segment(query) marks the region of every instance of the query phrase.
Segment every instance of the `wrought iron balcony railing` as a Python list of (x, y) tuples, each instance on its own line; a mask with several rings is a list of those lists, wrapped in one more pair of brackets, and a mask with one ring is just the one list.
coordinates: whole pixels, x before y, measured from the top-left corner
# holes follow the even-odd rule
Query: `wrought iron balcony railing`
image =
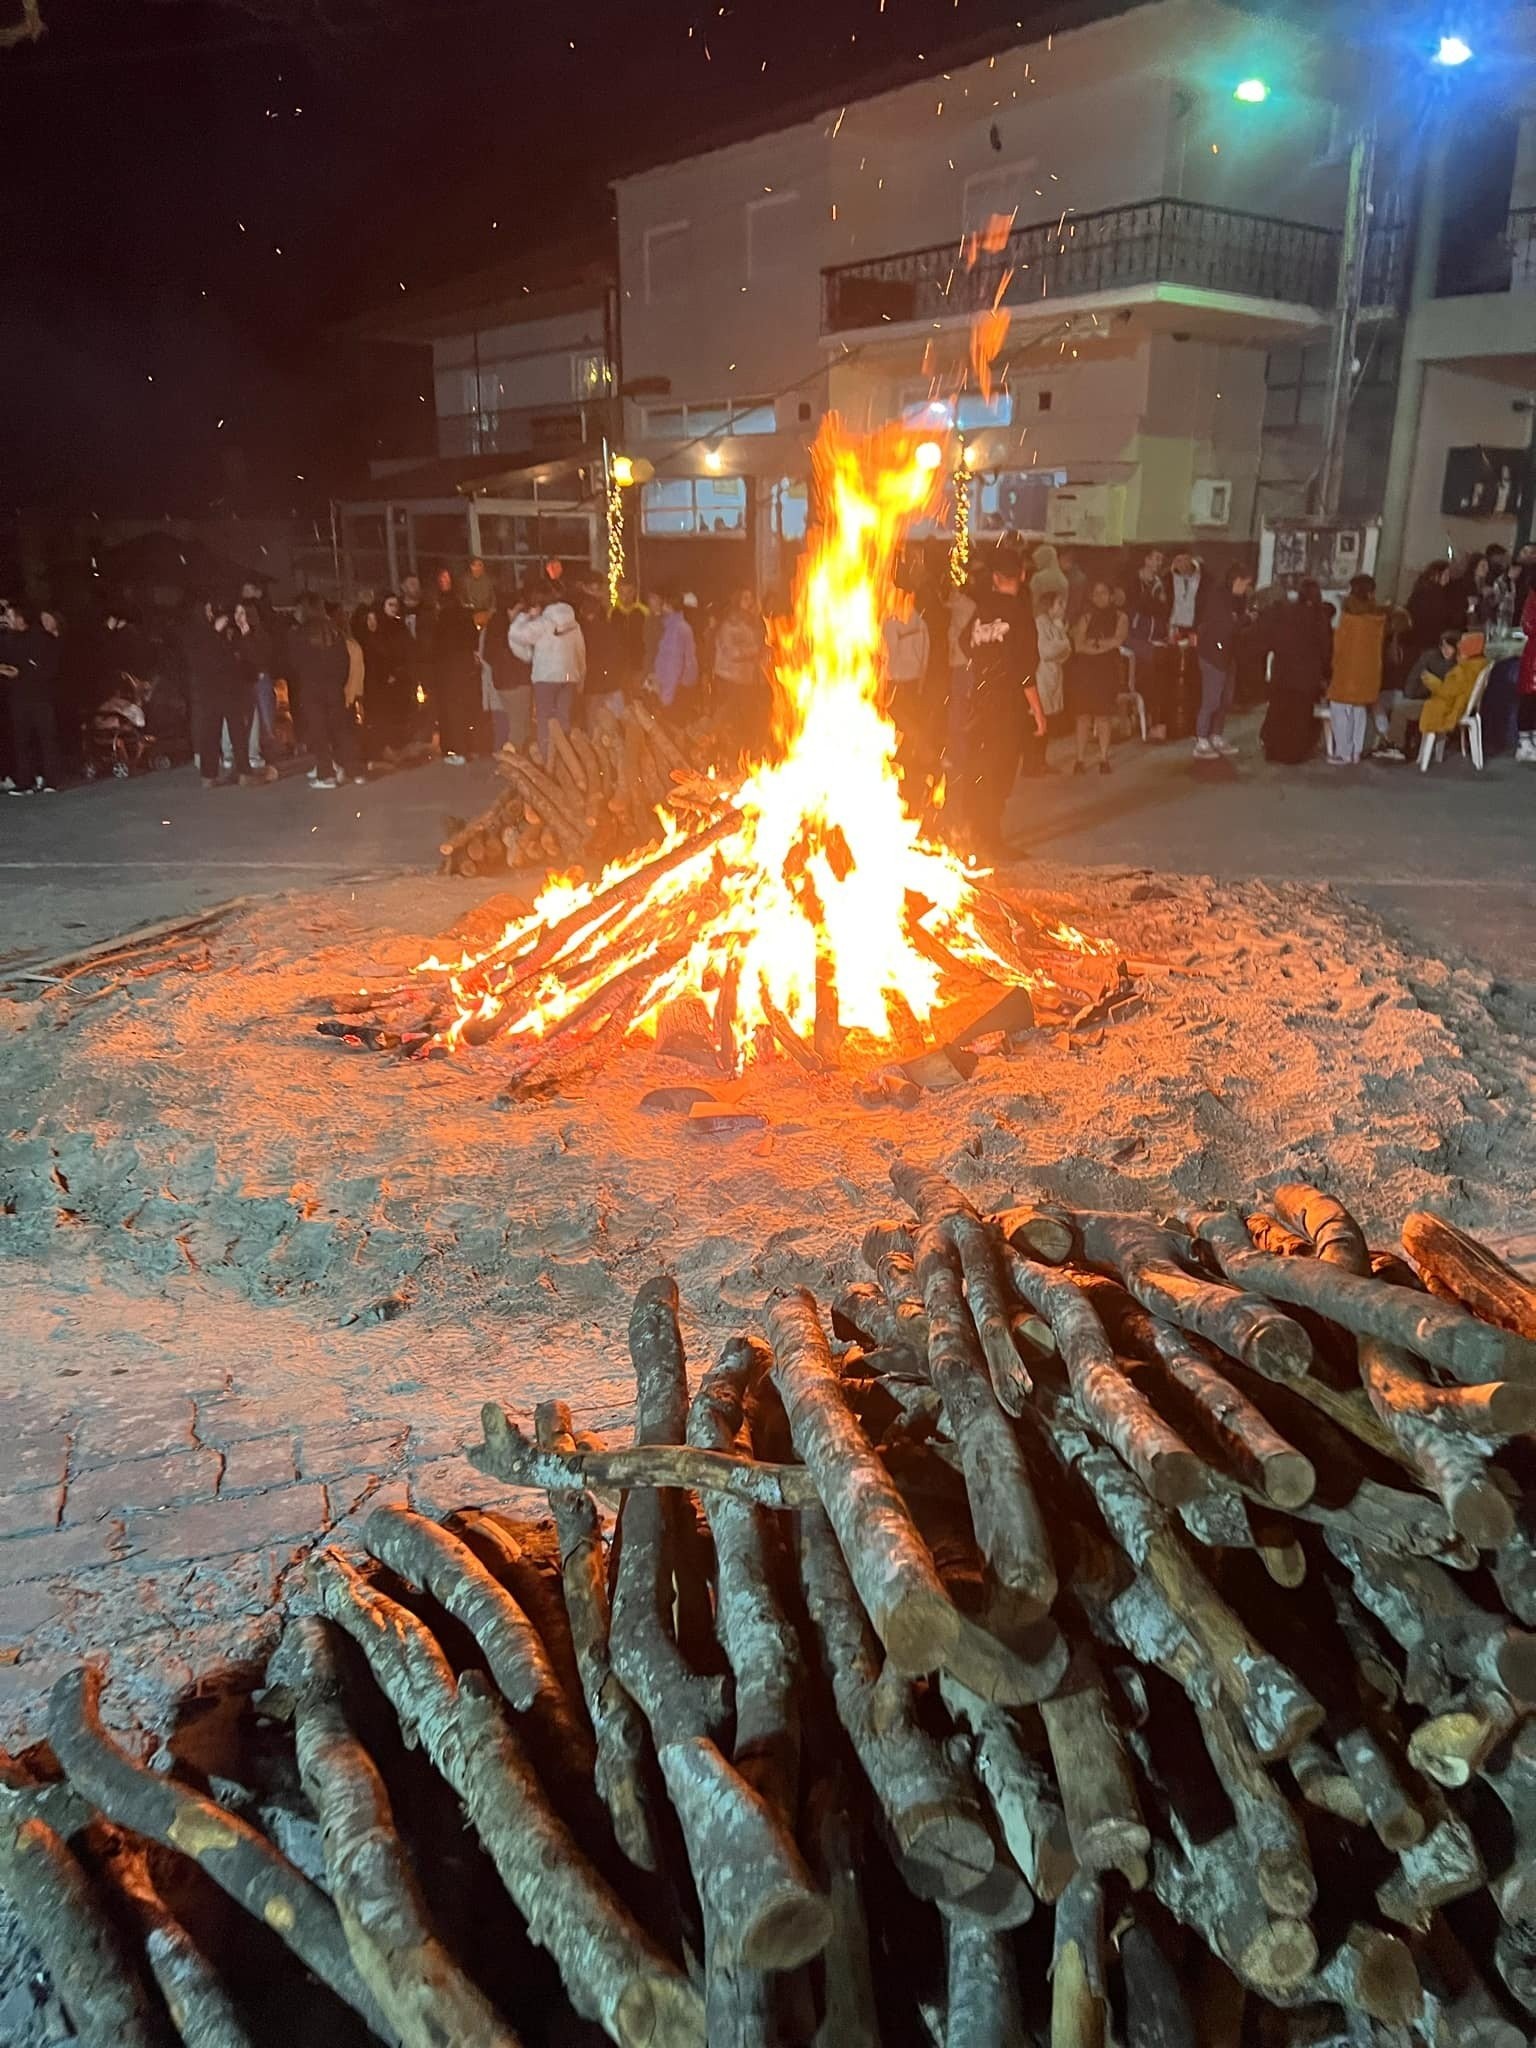
[[(1158, 199), (1014, 228), (997, 251), (981, 251), (970, 268), (955, 242), (823, 270), (823, 333), (969, 315), (997, 301), (1018, 311), (1036, 302), (1164, 283), (1325, 310), (1335, 303), (1340, 237), (1336, 230), (1171, 199)], [(1395, 303), (1400, 291), (1403, 250), (1400, 230), (1374, 234), (1367, 265), (1367, 304)]]

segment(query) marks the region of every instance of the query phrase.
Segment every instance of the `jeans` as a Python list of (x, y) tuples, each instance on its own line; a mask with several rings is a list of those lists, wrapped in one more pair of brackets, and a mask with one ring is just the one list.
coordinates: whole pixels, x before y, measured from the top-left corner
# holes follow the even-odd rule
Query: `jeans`
[(1334, 702), (1329, 705), (1335, 758), (1348, 763), (1357, 763), (1361, 758), (1370, 722), (1370, 706)]
[(227, 723), (231, 753), (231, 768), (237, 775), (249, 774), (251, 765), (246, 745), (250, 710), (249, 686), (242, 680), (234, 679), (223, 682), (196, 682), (193, 693), (193, 718), (194, 738), (200, 773), (205, 780), (218, 780), (221, 767), (221, 735)]
[(1223, 732), (1226, 716), (1232, 705), (1234, 690), (1234, 674), (1228, 666), (1201, 658), (1199, 662), (1201, 678), (1201, 696), (1196, 726), (1197, 738), (1215, 738)]
[(575, 689), (574, 682), (534, 682), (532, 686), (537, 743), (541, 750), (547, 749), (549, 724), (553, 721), (560, 724), (568, 734), (571, 728)]

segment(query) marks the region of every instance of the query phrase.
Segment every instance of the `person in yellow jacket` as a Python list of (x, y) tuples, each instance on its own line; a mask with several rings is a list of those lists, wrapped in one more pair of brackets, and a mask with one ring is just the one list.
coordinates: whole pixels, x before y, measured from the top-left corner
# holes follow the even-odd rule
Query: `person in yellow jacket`
[(1334, 749), (1329, 758), (1334, 765), (1353, 765), (1361, 760), (1370, 723), (1370, 713), (1381, 693), (1388, 612), (1376, 599), (1375, 578), (1363, 575), (1353, 578), (1334, 632), (1332, 678), (1327, 692)]
[(1442, 677), (1438, 678), (1427, 672), (1422, 679), (1431, 694), (1419, 714), (1420, 734), (1448, 734), (1456, 729), (1465, 713), (1478, 679), (1485, 665), (1484, 636), (1474, 633), (1463, 636), (1459, 642), (1457, 663)]

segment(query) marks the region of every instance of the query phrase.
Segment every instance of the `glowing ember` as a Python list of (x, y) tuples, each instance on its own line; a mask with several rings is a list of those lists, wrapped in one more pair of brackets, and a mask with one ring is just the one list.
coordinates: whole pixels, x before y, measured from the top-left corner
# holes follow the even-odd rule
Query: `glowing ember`
[(747, 771), (710, 829), (690, 835), (664, 812), (662, 841), (589, 883), (557, 878), (546, 887), (530, 916), (509, 926), (492, 948), (454, 960), (428, 959), (420, 971), (444, 974), (457, 1012), (430, 1043), (442, 1047), (504, 1035), (530, 1048), (560, 1027), (618, 1034), (652, 1031), (667, 1004), (689, 996), (705, 1005), (720, 1061), (736, 1069), (776, 1044), (800, 1057), (870, 1061), (919, 1046), (941, 1007), (1014, 988), (1049, 989), (1052, 976), (1024, 955), (1097, 952), (1097, 942), (1035, 921), (1027, 939), (981, 872), (926, 836), (902, 797), (895, 730), (882, 708), (883, 622), (891, 599), (894, 561), (907, 524), (929, 504), (939, 477), (912, 437), (895, 432), (855, 445), (829, 419), (817, 444), (818, 500), (824, 515), (800, 568), (792, 617), (778, 633), (775, 756)]

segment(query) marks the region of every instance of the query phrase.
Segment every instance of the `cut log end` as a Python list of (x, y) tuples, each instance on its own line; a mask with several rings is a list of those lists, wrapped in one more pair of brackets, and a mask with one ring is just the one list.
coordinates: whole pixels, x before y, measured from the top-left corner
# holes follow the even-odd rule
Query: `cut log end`
[(781, 1971), (795, 1968), (823, 1953), (834, 1931), (831, 1904), (824, 1896), (788, 1888), (765, 1898), (742, 1937), (742, 1958), (752, 1968)]
[(1167, 1507), (1178, 1507), (1202, 1497), (1209, 1488), (1209, 1468), (1194, 1451), (1184, 1450), (1155, 1450), (1146, 1459), (1148, 1488), (1155, 1500)]
[(1407, 2026), (1420, 2011), (1424, 1994), (1412, 1953), (1403, 1942), (1382, 1930), (1362, 1927), (1356, 1930), (1352, 1940), (1357, 1957), (1354, 1983), (1355, 1993), (1363, 2010), (1371, 2017), (1387, 2026)]
[(984, 1882), (994, 1867), (996, 1856), (993, 1840), (981, 1817), (959, 1813), (949, 1807), (914, 1807), (901, 1815), (897, 1844), (904, 1864), (915, 1866), (931, 1880), (923, 1889), (930, 1889), (947, 1898), (960, 1899)]
[(1515, 1533), (1516, 1520), (1514, 1510), (1508, 1498), (1491, 1477), (1483, 1476), (1452, 1490), (1445, 1504), (1453, 1530), (1479, 1550), (1495, 1550), (1503, 1547)]
[(1283, 1998), (1298, 1991), (1311, 1977), (1318, 1963), (1318, 1945), (1310, 1926), (1304, 1921), (1280, 1917), (1263, 1925), (1231, 1960), (1238, 1976), (1253, 1989)]
[(961, 1634), (961, 1618), (956, 1608), (940, 1594), (916, 1588), (904, 1589), (873, 1618), (888, 1657), (897, 1670), (908, 1676), (926, 1676), (951, 1662)]
[(612, 2020), (621, 2048), (708, 2048), (698, 1993), (686, 1980), (675, 1982), (662, 1979), (639, 1979), (629, 1985), (620, 1997)]
[(1536, 1635), (1511, 1627), (1498, 1647), (1495, 1660), (1498, 1682), (1514, 1701), (1527, 1708), (1536, 1707)]
[(1302, 1506), (1311, 1499), (1315, 1491), (1316, 1475), (1311, 1461), (1297, 1450), (1284, 1450), (1265, 1455), (1261, 1462), (1261, 1484), (1266, 1498), (1279, 1508), (1290, 1509)]

